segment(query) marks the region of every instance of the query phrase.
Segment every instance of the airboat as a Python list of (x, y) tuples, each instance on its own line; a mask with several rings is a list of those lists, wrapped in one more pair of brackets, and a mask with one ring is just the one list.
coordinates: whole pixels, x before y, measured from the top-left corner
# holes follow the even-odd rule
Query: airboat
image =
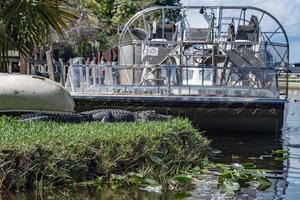
[[(289, 45), (287, 34), (283, 27), (277, 19), (269, 13), (261, 9), (252, 7), (218, 6), (195, 6), (191, 7), (171, 6), (159, 6), (145, 9), (135, 14), (124, 26), (120, 35), (118, 47), (118, 64), (90, 65), (74, 64), (69, 68), (66, 85), (66, 89), (71, 93), (76, 105), (76, 110), (83, 110), (99, 108), (124, 108), (132, 110), (155, 110), (161, 113), (187, 117), (203, 130), (211, 132), (255, 132), (272, 133), (280, 131), (284, 121), (284, 113), (287, 100), (288, 90)], [(278, 83), (278, 77), (284, 81)]]

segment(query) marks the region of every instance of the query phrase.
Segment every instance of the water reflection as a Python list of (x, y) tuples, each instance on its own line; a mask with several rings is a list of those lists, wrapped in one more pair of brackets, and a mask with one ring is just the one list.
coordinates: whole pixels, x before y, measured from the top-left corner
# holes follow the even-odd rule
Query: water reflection
[[(287, 171), (286, 172), (286, 180), (288, 184), (285, 195), (284, 195), (286, 199), (299, 199), (300, 195), (300, 139), (300, 102), (295, 102), (294, 103), (293, 98), (290, 103), (288, 118), (286, 126), (284, 130), (283, 129), (284, 135), (284, 143), (285, 147), (289, 152), (289, 157), (285, 165)], [(300, 96), (297, 97), (300, 98)]]

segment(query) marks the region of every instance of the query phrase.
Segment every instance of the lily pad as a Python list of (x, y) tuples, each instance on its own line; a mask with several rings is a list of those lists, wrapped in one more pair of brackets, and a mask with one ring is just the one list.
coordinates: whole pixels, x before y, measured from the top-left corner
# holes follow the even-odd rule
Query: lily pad
[(267, 179), (268, 178), (262, 177), (258, 177), (257, 180), (260, 184), (261, 185), (257, 188), (262, 191), (267, 189), (268, 188), (272, 185), (272, 182)]
[(235, 193), (236, 190), (237, 192), (240, 188), (240, 184), (237, 182), (236, 182), (228, 179), (224, 181), (221, 185), (220, 189), (221, 193), (223, 193), (228, 196), (233, 196)]

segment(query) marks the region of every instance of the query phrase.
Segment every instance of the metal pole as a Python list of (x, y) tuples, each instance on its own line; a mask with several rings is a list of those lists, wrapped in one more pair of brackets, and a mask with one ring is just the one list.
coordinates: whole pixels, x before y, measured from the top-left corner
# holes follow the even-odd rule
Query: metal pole
[(82, 60), (79, 60), (79, 66), (80, 64), (79, 69), (79, 75), (80, 79), (79, 77), (80, 83), (80, 88), (81, 92), (85, 92), (83, 90), (83, 71)]
[(216, 54), (215, 50), (214, 35), (214, 30), (215, 16), (213, 11), (212, 14), (212, 21), (211, 25), (212, 31), (211, 37), (212, 43), (212, 65), (214, 69), (213, 76), (213, 85), (216, 85), (217, 73), (217, 69), (214, 67), (216, 67), (215, 56), (215, 52)]

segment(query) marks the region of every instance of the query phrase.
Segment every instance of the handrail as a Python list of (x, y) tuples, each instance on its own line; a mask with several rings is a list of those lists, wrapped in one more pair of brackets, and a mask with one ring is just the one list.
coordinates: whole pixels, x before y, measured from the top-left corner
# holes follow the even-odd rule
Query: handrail
[[(154, 65), (87, 65), (73, 64), (69, 69), (68, 78), (66, 87), (73, 92), (78, 92), (97, 91), (101, 93), (114, 92), (119, 90), (132, 92), (145, 90), (152, 94), (169, 95), (173, 92), (180, 94), (190, 95), (209, 94), (209, 93), (227, 95), (237, 92), (242, 94), (251, 93), (252, 96), (266, 95), (269, 97), (275, 97), (279, 96), (277, 71), (275, 69), (267, 68), (245, 68), (229, 67), (198, 66), (190, 66)], [(213, 84), (211, 80), (205, 78), (213, 71), (210, 69), (224, 70), (231, 71), (229, 77), (218, 77), (218, 84)], [(185, 79), (184, 73), (188, 73), (189, 69), (193, 70), (198, 69), (198, 71), (193, 71), (193, 74), (196, 73), (202, 72), (199, 80)], [(136, 82), (131, 82), (134, 80), (128, 77), (127, 70), (132, 70), (133, 74), (140, 73), (140, 76), (136, 77)], [(172, 77), (177, 79), (179, 74), (175, 75), (174, 73), (178, 73), (178, 69), (187, 70), (181, 72), (181, 82), (173, 82)], [(157, 70), (161, 70), (165, 69), (164, 75), (159, 72), (162, 76), (160, 77), (153, 76)], [(102, 74), (102, 70), (106, 70), (108, 76), (107, 79)], [(123, 71), (123, 79), (125, 82), (119, 82), (121, 77), (119, 74)], [(236, 74), (236, 79), (231, 76)], [(77, 68), (79, 71), (73, 71)]]

